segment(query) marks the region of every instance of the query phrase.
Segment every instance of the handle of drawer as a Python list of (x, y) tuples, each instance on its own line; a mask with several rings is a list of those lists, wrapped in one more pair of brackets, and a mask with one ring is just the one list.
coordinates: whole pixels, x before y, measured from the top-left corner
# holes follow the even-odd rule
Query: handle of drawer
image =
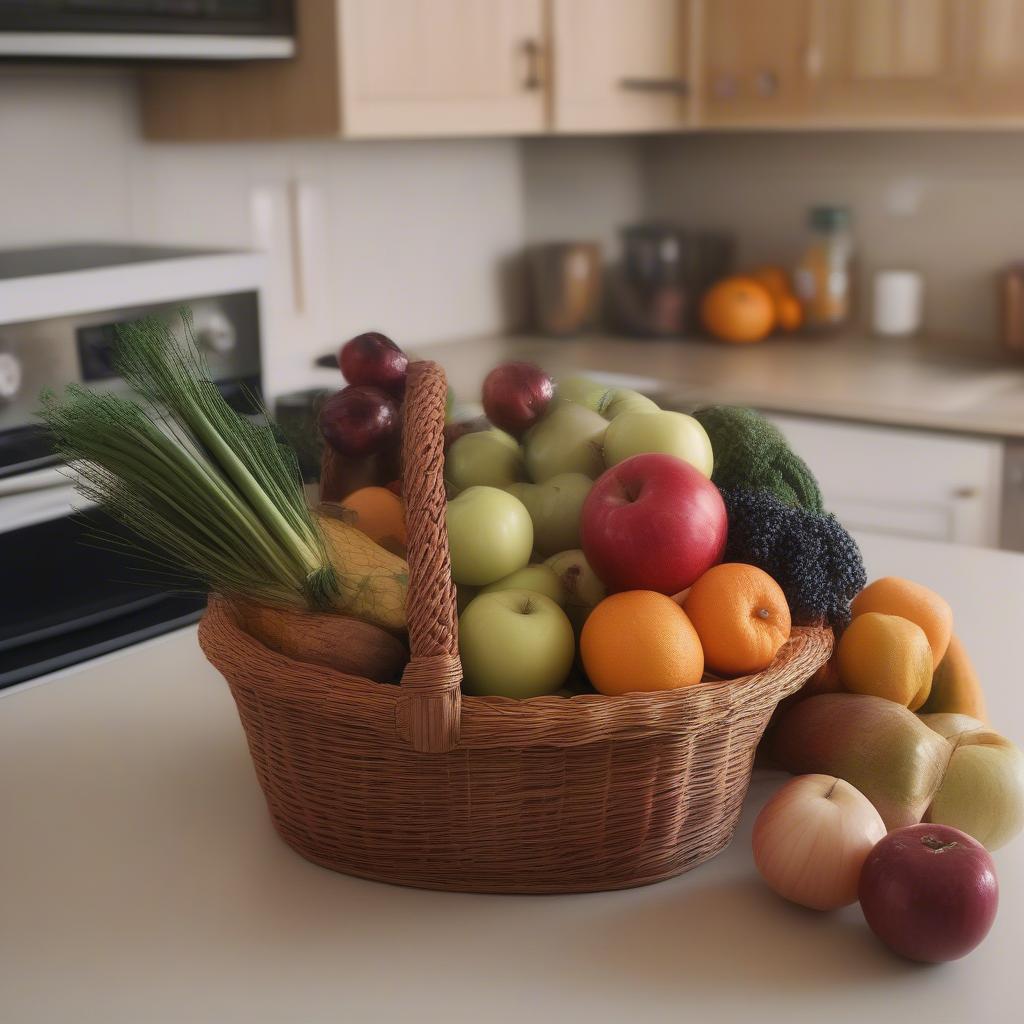
[(629, 91), (667, 93), (683, 97), (688, 96), (690, 92), (690, 85), (688, 80), (681, 78), (652, 78), (626, 77), (619, 80), (619, 88)]

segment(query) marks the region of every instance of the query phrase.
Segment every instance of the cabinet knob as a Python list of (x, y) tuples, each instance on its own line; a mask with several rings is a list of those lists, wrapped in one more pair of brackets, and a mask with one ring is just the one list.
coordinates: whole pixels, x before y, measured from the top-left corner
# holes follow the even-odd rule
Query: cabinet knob
[(768, 69), (764, 69), (757, 72), (754, 78), (754, 85), (757, 95), (764, 98), (768, 98), (776, 95), (779, 90), (779, 78), (775, 71)]
[(714, 99), (721, 100), (735, 99), (739, 92), (739, 85), (737, 77), (729, 72), (716, 72), (711, 79), (711, 92)]

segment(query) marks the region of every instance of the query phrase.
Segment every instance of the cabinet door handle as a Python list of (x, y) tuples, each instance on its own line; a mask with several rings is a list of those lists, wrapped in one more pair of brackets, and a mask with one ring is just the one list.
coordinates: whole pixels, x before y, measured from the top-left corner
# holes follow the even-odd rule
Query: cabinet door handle
[(526, 39), (521, 46), (526, 59), (526, 73), (523, 83), (523, 88), (528, 91), (540, 90), (543, 86), (543, 50), (539, 41), (535, 39)]
[(954, 498), (960, 500), (972, 500), (981, 497), (981, 489), (976, 486), (961, 486), (954, 489), (953, 494)]
[(624, 90), (630, 91), (667, 93), (683, 97), (688, 96), (690, 92), (690, 83), (684, 78), (652, 78), (626, 77), (619, 80), (619, 87)]

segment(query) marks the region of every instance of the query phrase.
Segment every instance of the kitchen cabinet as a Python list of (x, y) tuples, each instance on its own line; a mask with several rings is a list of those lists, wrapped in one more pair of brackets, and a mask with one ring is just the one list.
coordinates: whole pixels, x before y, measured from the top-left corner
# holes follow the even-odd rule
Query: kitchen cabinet
[(966, 52), (966, 90), (965, 103), (971, 116), (1002, 120), (1013, 119), (1024, 122), (1024, 0), (961, 0), (964, 9)]
[(699, 104), (701, 123), (713, 126), (775, 125), (798, 122), (806, 117), (811, 107), (815, 51), (816, 7), (815, 0), (704, 0), (700, 14), (700, 56), (703, 66)]
[(812, 67), (815, 119), (849, 126), (856, 123), (883, 124), (890, 121), (955, 119), (962, 114), (966, 72), (965, 51), (966, 8), (962, 0), (815, 0)]
[(171, 68), (145, 72), (142, 83), (142, 119), (146, 136), (159, 139), (229, 139), (325, 136), (362, 138), (461, 135), (531, 134), (546, 125), (544, 0), (297, 0), (297, 56), (295, 60), (233, 67)]
[(696, 3), (684, 0), (551, 0), (553, 71), (552, 88), (553, 128), (562, 132), (626, 132), (667, 131), (692, 125), (695, 94), (692, 21)]
[(814, 468), (827, 506), (850, 529), (992, 547), (999, 547), (1003, 481), (1003, 442), (996, 440), (771, 414), (767, 417), (783, 431), (792, 447)]

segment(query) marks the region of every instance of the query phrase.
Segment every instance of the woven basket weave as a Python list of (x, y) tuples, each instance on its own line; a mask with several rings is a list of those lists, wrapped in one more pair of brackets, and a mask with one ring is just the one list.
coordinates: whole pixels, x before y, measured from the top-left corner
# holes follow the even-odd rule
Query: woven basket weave
[(732, 837), (747, 788), (756, 745), (778, 701), (797, 690), (831, 652), (832, 634), (826, 629), (796, 629), (769, 670), (755, 676), (662, 693), (538, 698), (522, 701), (461, 695), (455, 601), (444, 520), (443, 422), (446, 387), (442, 370), (430, 362), (410, 367), (403, 442), (404, 488), (410, 549), (409, 629), (411, 658), (399, 686), (384, 685), (285, 657), (267, 649), (240, 629), (229, 604), (214, 597), (200, 626), (200, 643), (231, 688), (274, 824), (285, 841), (307, 859), (335, 870), (381, 881), (448, 890), (537, 893), (607, 890), (655, 882), (684, 872), (720, 852)]

